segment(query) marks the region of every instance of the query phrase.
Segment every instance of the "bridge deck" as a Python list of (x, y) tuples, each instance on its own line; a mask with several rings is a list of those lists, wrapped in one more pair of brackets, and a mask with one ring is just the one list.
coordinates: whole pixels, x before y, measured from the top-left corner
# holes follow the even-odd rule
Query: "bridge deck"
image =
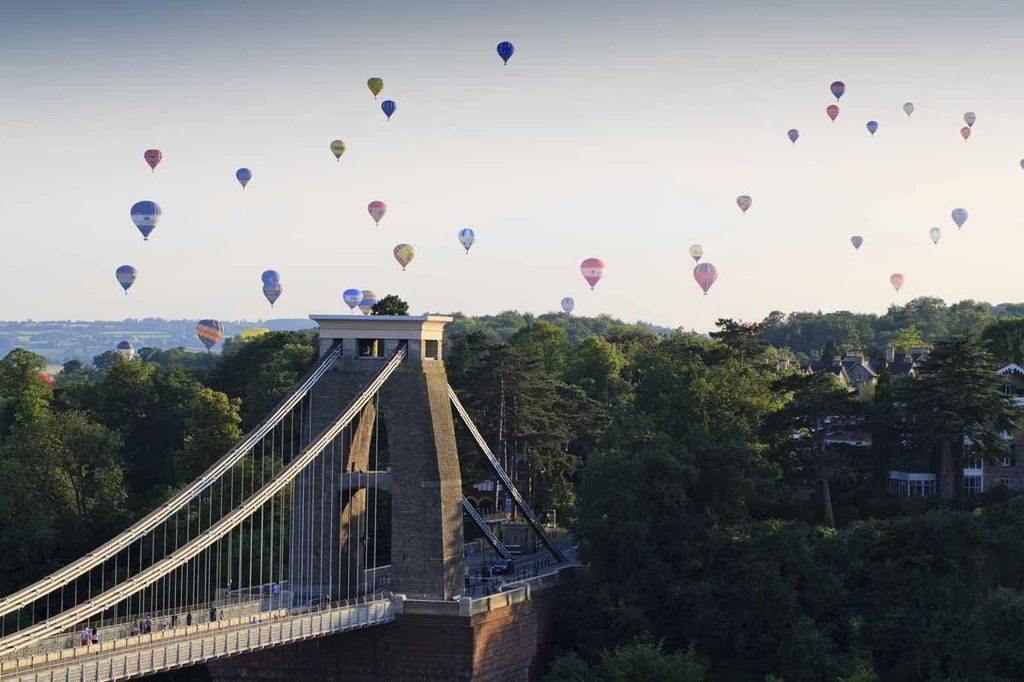
[(0, 661), (0, 681), (9, 682), (112, 682), (287, 643), (390, 622), (395, 618), (394, 603), (388, 598), (360, 604), (302, 613), (291, 611), (266, 612), (250, 620), (241, 618), (148, 634), (36, 657)]

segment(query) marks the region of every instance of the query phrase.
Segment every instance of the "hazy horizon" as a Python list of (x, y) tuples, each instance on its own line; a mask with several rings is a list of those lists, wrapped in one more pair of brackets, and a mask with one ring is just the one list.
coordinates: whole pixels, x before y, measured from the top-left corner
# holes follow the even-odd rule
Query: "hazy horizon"
[[(562, 296), (574, 296), (577, 313), (708, 331), (720, 316), (759, 321), (773, 310), (884, 312), (889, 304), (924, 296), (1004, 302), (1016, 300), (1012, 267), (999, 267), (994, 256), (1024, 247), (1015, 199), (1024, 179), (1018, 67), (1024, 54), (1015, 27), (1024, 7), (985, 0), (964, 9), (937, 3), (904, 1), (843, 6), (794, 1), (779, 9), (744, 1), (594, 7), (580, 2), (469, 3), (215, 3), (43, 2), (12, 7), (0, 29), (0, 237), (0, 265), (8, 277), (0, 318), (33, 320), (159, 318), (295, 318), (347, 311), (339, 294), (349, 286), (399, 295), (415, 310), (460, 310), (468, 315), (556, 311)], [(145, 244), (128, 216), (132, 203), (152, 198), (163, 207), (163, 221)], [(721, 274), (706, 298), (693, 281), (687, 247), (696, 241)], [(260, 291), (260, 272), (279, 269), (285, 291), (272, 312)], [(608, 263), (604, 278), (592, 292), (579, 273), (579, 262), (593, 255)], [(830, 81), (848, 85), (836, 123), (825, 117)], [(140, 277), (126, 298), (113, 277), (117, 265), (138, 267)], [(417, 256), (403, 273), (390, 252), (400, 241), (414, 245)], [(375, 198), (388, 202), (389, 212), (376, 229), (365, 208)], [(503, 39), (515, 43), (516, 53), (505, 68), (493, 48)], [(478, 240), (467, 258), (455, 236), (468, 225)], [(969, 141), (961, 139), (962, 114), (971, 109), (978, 117)], [(383, 77), (386, 87), (376, 103), (365, 85), (370, 76)], [(153, 174), (141, 156), (153, 146), (165, 157)], [(239, 166), (252, 168), (254, 178), (243, 192), (233, 176)], [(955, 206), (971, 213), (961, 232), (949, 218)], [(349, 148), (338, 164), (327, 148), (334, 138)], [(378, 106), (389, 97), (399, 106), (389, 123)], [(893, 271), (907, 276), (899, 295), (888, 284)], [(734, 204), (740, 193), (754, 197), (746, 216)], [(937, 248), (927, 238), (933, 225), (944, 231)], [(865, 237), (859, 253), (848, 242), (854, 233)], [(881, 124), (874, 138), (864, 128), (869, 118)], [(795, 147), (785, 136), (789, 127), (801, 130)], [(907, 100), (916, 104), (910, 119), (900, 109)]]

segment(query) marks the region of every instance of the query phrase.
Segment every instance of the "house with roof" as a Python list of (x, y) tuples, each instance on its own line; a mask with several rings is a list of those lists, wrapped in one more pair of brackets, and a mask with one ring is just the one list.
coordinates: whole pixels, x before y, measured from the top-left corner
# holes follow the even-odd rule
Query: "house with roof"
[[(1024, 460), (1018, 462), (1017, 452), (1024, 447), (1024, 432), (1014, 435), (1002, 434), (1007, 447), (997, 462), (985, 462), (980, 458), (968, 458), (963, 469), (965, 490), (969, 494), (979, 494), (1001, 486), (1014, 490), (1024, 490)], [(889, 489), (898, 495), (926, 497), (937, 493), (937, 475), (933, 466), (921, 466), (915, 471), (889, 471)], [(1002, 378), (1001, 391), (1014, 397), (1017, 405), (1024, 406), (1024, 368), (1012, 363), (997, 370), (997, 374)]]

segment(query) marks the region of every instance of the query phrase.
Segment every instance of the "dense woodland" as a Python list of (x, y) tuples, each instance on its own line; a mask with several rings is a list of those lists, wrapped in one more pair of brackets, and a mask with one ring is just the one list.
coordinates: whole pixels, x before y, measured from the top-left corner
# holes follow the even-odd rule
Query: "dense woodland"
[[(885, 471), (902, 456), (960, 464), (969, 456), (998, 458), (1005, 447), (997, 432), (1016, 430), (1017, 408), (999, 389), (994, 369), (1024, 355), (1024, 320), (976, 306), (920, 299), (880, 317), (847, 314), (771, 316), (760, 326), (722, 320), (710, 337), (596, 318), (530, 317), (509, 313), (487, 318), (461, 318), (452, 326), (446, 361), (450, 379), (488, 441), (495, 444), (538, 510), (553, 510), (576, 534), (589, 569), (579, 593), (565, 603), (557, 659), (547, 677), (551, 682), (642, 680), (729, 681), (1018, 680), (1024, 665), (1024, 532), (1024, 499), (1004, 489), (968, 498), (960, 484), (953, 499), (896, 498), (886, 491)], [(286, 393), (314, 361), (315, 331), (299, 331), (228, 340), (221, 355), (142, 347), (133, 362), (106, 352), (87, 365), (70, 361), (52, 385), (39, 376), (44, 358), (17, 348), (0, 360), (0, 594), (7, 593), (89, 550), (161, 501), (208, 465)], [(876, 391), (857, 394), (844, 390), (830, 373), (805, 375), (783, 360), (863, 348), (873, 353), (894, 339), (899, 345), (928, 340), (935, 348), (916, 376), (892, 378), (882, 369)], [(828, 445), (827, 430), (841, 424), (859, 424), (873, 435), (870, 449)], [(484, 475), (477, 457), (464, 458), (464, 480)]]

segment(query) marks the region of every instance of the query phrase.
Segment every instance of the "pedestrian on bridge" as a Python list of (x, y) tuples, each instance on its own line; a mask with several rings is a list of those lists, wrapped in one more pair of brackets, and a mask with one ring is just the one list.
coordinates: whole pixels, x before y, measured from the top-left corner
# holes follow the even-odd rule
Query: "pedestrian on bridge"
[(209, 613), (209, 622), (212, 624), (217, 621), (217, 611), (215, 607), (211, 606)]
[(86, 646), (91, 642), (90, 631), (87, 625), (84, 625), (81, 634), (81, 645)]
[(192, 616), (191, 611), (189, 611), (186, 616), (186, 627), (188, 627), (192, 625)]

